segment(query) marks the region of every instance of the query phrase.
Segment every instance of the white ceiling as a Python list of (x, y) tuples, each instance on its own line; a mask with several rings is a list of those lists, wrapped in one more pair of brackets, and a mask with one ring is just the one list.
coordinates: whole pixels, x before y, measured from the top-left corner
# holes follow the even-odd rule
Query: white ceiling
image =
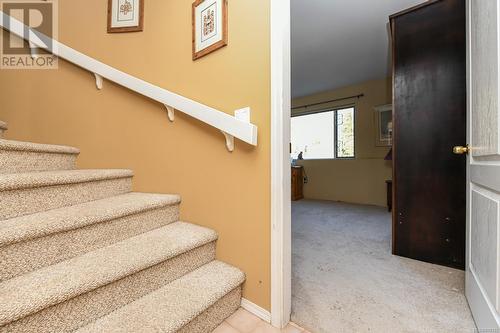
[(292, 8), (292, 97), (299, 97), (334, 89), (368, 80), (386, 77), (390, 72), (388, 16), (401, 10), (426, 1), (420, 0), (291, 0)]

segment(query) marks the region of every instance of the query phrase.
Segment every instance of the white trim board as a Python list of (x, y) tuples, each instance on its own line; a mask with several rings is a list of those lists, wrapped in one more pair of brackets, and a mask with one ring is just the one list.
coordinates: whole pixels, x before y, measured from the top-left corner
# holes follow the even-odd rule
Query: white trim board
[(271, 321), (271, 313), (263, 308), (245, 298), (242, 298), (241, 303), (241, 307), (251, 313), (268, 323), (272, 322)]
[(291, 75), (290, 36), (290, 0), (271, 0), (271, 185), (270, 189), (271, 193), (271, 324), (278, 328), (283, 328), (290, 322), (291, 308), (291, 175), (289, 147), (290, 137), (291, 102)]

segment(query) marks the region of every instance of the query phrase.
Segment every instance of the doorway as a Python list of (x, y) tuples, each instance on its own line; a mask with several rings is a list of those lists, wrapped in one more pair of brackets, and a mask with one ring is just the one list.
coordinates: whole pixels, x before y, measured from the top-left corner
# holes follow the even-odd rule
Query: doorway
[[(436, 276), (430, 278), (433, 282), (438, 281), (444, 282), (443, 280), (439, 280), (439, 276), (443, 277), (444, 276), (448, 276), (449, 280), (445, 283), (449, 283), (448, 285), (446, 284), (442, 284), (438, 287), (442, 288), (440, 290), (439, 288), (434, 290), (436, 292), (442, 292), (444, 287), (444, 289), (448, 288), (448, 286), (451, 293), (450, 292), (450, 297), (452, 297), (458, 294), (458, 295), (462, 296), (461, 301), (453, 301), (454, 304), (461, 304), (463, 309), (467, 310), (463, 312), (462, 313), (460, 309), (451, 309), (449, 310), (453, 310), (451, 314), (458, 315), (462, 318), (467, 318), (471, 324), (472, 320), (470, 318), (470, 313), (466, 312), (468, 311), (467, 304), (465, 301), (465, 298), (463, 298), (463, 286), (461, 290), (459, 288), (455, 288), (456, 285), (453, 282), (453, 278), (450, 278), (450, 274), (447, 267), (446, 269), (445, 266), (442, 271), (438, 269), (434, 271), (431, 268), (431, 272), (436, 273)], [(341, 211), (345, 208), (350, 208), (347, 210), (351, 209), (349, 213), (344, 215), (356, 215), (356, 213), (353, 213), (353, 207), (341, 207), (333, 205), (332, 204), (332, 208), (319, 205), (323, 203), (324, 202), (314, 202), (308, 207), (306, 204), (309, 202), (303, 202), (303, 207), (297, 206), (292, 208), (292, 215), (295, 214), (299, 216), (310, 215), (309, 213), (305, 214), (304, 211), (312, 210), (316, 209), (318, 211), (323, 211), (323, 213), (319, 213), (320, 219), (317, 229), (323, 233), (324, 234), (328, 234), (328, 230), (321, 229), (321, 227), (325, 227), (324, 226), (329, 223), (324, 223), (324, 222), (329, 219), (324, 217), (326, 216), (328, 217), (334, 215), (336, 211), (337, 212)], [(414, 280), (419, 280), (416, 278), (420, 277), (425, 278), (425, 272), (429, 273), (429, 272), (428, 268), (432, 266), (427, 266), (427, 264), (423, 266), (419, 266), (421, 262), (417, 262), (419, 263), (414, 266), (416, 267), (411, 267), (409, 268), (407, 267), (412, 274), (410, 274), (406, 276), (399, 276), (399, 280), (409, 281)], [(352, 220), (347, 219), (350, 216), (345, 216), (340, 220), (344, 220), (344, 226), (342, 226), (342, 224), (337, 225), (341, 230), (343, 227), (343, 231), (347, 231), (345, 230), (350, 227), (355, 230), (358, 227), (353, 227), (354, 222), (353, 224)], [(375, 280), (376, 281), (377, 281), (381, 280), (383, 276), (372, 276), (372, 278), (369, 283), (360, 283), (360, 285), (364, 285), (375, 284), (370, 286), (369, 286), (367, 290), (369, 291), (373, 291), (376, 286)], [(304, 161), (306, 162), (298, 162), (301, 163), (305, 163), (304, 167), (307, 175), (308, 181), (311, 182), (311, 168), (314, 168), (314, 166), (309, 166), (309, 169), (307, 166), (308, 161)], [(393, 276), (398, 276), (397, 272), (398, 273), (402, 273), (405, 269), (400, 266), (393, 272), (394, 274), (385, 277), (390, 281), (390, 277)], [(350, 280), (346, 278), (346, 286), (351, 286), (357, 284), (352, 279), (352, 276), (356, 276), (355, 273), (357, 272), (353, 272), (354, 275), (348, 275), (351, 279), (351, 280)], [(363, 268), (366, 272), (366, 267), (373, 267), (365, 263), (365, 265), (361, 265), (364, 267), (358, 267), (357, 273), (363, 272)], [(302, 249), (302, 251), (297, 251), (304, 253), (305, 250), (310, 250), (313, 246), (311, 246), (311, 241), (305, 243), (310, 245), (305, 245), (307, 246)], [(360, 102), (356, 101), (344, 101), (345, 104), (342, 107), (351, 105), (351, 103), (355, 105)], [(403, 308), (405, 307), (401, 304), (400, 304), (390, 311), (386, 312), (389, 313), (395, 313), (396, 309)], [(383, 234), (382, 232), (378, 233), (375, 231), (371, 230), (370, 232), (367, 232), (367, 234), (372, 234), (376, 239), (375, 235), (379, 235)], [(350, 292), (346, 292), (346, 297), (350, 296), (355, 295), (355, 291), (351, 289), (350, 288)], [(322, 105), (323, 109), (319, 111), (327, 112), (334, 111), (332, 110), (329, 111), (324, 109), (332, 107), (327, 105)], [(316, 267), (320, 267), (323, 268), (326, 266), (328, 269), (328, 265), (325, 265), (325, 261), (327, 264), (328, 262), (329, 261), (325, 260), (322, 265), (316, 265)], [(351, 263), (356, 261), (353, 257), (349, 260), (345, 259), (347, 263)], [(368, 299), (366, 296), (366, 291), (365, 293), (361, 293), (361, 299)], [(422, 286), (424, 285), (428, 287), (430, 286), (428, 284), (429, 280), (422, 280), (427, 282), (422, 284)], [(403, 286), (401, 292), (404, 294), (405, 291), (408, 292), (408, 289), (404, 289), (408, 286), (404, 287)], [(463, 281), (463, 276), (457, 279), (458, 283), (458, 285), (460, 285), (460, 281)], [(415, 296), (422, 296), (426, 294), (421, 292), (419, 293), (421, 294), (415, 293)], [(325, 298), (329, 298), (331, 304), (332, 303), (334, 298), (330, 295), (330, 297)], [(378, 215), (374, 212), (370, 212), (369, 215), (376, 216)], [(285, 309), (287, 305), (285, 300), (281, 305), (285, 307)], [(316, 271), (314, 271), (313, 274), (307, 274), (311, 277), (314, 277)], [(469, 327), (473, 328), (473, 322), (471, 326), (462, 325), (461, 327)], [(376, 224), (369, 223), (368, 226), (371, 227), (375, 226)], [(361, 243), (370, 243), (365, 240), (360, 240)], [(384, 273), (390, 271), (390, 269), (383, 269)], [(285, 238), (280, 241), (287, 243), (285, 242), (289, 241)], [(349, 16), (347, 15), (349, 14), (344, 11), (341, 14)], [(333, 144), (334, 149), (336, 149), (336, 145), (335, 140)], [(415, 272), (420, 272), (420, 275), (416, 276)], [(408, 317), (408, 322), (410, 322), (412, 317)], [(308, 217), (307, 216), (306, 220), (310, 221), (312, 220)], [(360, 225), (358, 228), (363, 229), (363, 225)], [(374, 307), (374, 311), (376, 314), (377, 310), (376, 312), (377, 307)], [(423, 298), (421, 302), (425, 303), (425, 298)], [(359, 232), (354, 232), (355, 235), (359, 235)], [(320, 321), (317, 316), (316, 318), (316, 322)], [(338, 249), (335, 250), (334, 253), (338, 253)], [(383, 295), (389, 295), (390, 297), (390, 293), (386, 293)], [(313, 306), (315, 305), (309, 303), (309, 306)], [(379, 240), (384, 239), (383, 235)], [(341, 240), (338, 240), (338, 243), (342, 243)], [(381, 106), (384, 104), (378, 104), (380, 105), (375, 105), (377, 106)], [(285, 270), (281, 272), (284, 272), (286, 276), (286, 270)], [(358, 150), (356, 145), (355, 151), (357, 151)], [(359, 218), (356, 220), (364, 220), (360, 218)], [(389, 237), (390, 235), (390, 226), (389, 228)], [(380, 228), (378, 231), (382, 230), (384, 228)], [(375, 253), (372, 251), (371, 256)], [(390, 224), (390, 216), (388, 220)], [(389, 249), (389, 257), (390, 255), (390, 247)], [(349, 253), (353, 253), (353, 251), (349, 251)], [(335, 109), (339, 109), (336, 107), (332, 108)], [(358, 291), (362, 289), (358, 288), (357, 289)], [(350, 205), (348, 202), (346, 205)], [(383, 221), (383, 218), (379, 219)], [(390, 239), (389, 241), (389, 247), (390, 245)], [(381, 257), (380, 257), (376, 259), (381, 259)], [(416, 286), (419, 283), (415, 283)], [(345, 289), (349, 290), (349, 287)], [(400, 295), (402, 294), (398, 294), (396, 291), (396, 294)], [(361, 315), (363, 313), (357, 313)], [(458, 318), (456, 322), (459, 322)], [(349, 233), (346, 232), (344, 235)], [(293, 238), (292, 241), (292, 246), (293, 244)], [(308, 11), (302, 11), (304, 12), (302, 13), (306, 12)], [(293, 25), (293, 20), (292, 22), (292, 27)], [(284, 205), (284, 206), (286, 210), (286, 206)], [(314, 245), (314, 239), (313, 241), (313, 245)], [(339, 267), (338, 265), (334, 267)], [(303, 325), (307, 327), (308, 329), (307, 325)], [(364, 227), (367, 227), (366, 224)], [(422, 268), (422, 267), (426, 267), (427, 268)], [(363, 207), (361, 208), (365, 208), (367, 207)], [(341, 215), (343, 214), (339, 214), (337, 215)], [(366, 274), (364, 275), (368, 275), (370, 274)], [(433, 274), (429, 274), (427, 275), (431, 275)], [(369, 320), (371, 321), (375, 320), (372, 318), (374, 320)], [(276, 226), (275, 224), (273, 227)], [(413, 261), (409, 261), (412, 262), (413, 264)], [(371, 301), (367, 302), (370, 303)], [(429, 278), (429, 276), (426, 277)], [(396, 286), (395, 289), (397, 289)], [(405, 295), (408, 296), (408, 294)], [(392, 13), (387, 13), (390, 14)], [(334, 154), (335, 156), (335, 151)], [(322, 242), (317, 242), (320, 243)], [(293, 256), (293, 251), (292, 254)], [(407, 259), (402, 259), (405, 260)], [(384, 265), (379, 265), (382, 266)], [(430, 290), (433, 288), (429, 289)], [(388, 291), (387, 289), (386, 292)], [(293, 314), (292, 317), (293, 319)], [(424, 324), (423, 322), (422, 325)], [(423, 327), (426, 325), (422, 326)]]

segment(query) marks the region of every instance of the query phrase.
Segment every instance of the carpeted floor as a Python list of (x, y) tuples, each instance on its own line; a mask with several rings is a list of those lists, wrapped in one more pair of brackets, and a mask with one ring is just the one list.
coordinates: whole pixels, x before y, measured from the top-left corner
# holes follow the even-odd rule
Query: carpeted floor
[(464, 294), (464, 271), (457, 270), (391, 255), (391, 216), (384, 208), (324, 201), (301, 200), (292, 203), (292, 320), (314, 333), (341, 333), (374, 332), (378, 333), (429, 332), (473, 332), (475, 327)]

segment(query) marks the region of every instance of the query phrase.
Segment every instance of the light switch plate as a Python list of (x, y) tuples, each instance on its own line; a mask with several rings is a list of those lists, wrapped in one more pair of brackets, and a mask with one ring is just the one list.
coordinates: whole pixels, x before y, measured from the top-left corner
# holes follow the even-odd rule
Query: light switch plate
[(247, 108), (243, 108), (235, 111), (235, 118), (241, 121), (248, 123), (250, 123), (250, 116), (251, 110), (248, 106)]

